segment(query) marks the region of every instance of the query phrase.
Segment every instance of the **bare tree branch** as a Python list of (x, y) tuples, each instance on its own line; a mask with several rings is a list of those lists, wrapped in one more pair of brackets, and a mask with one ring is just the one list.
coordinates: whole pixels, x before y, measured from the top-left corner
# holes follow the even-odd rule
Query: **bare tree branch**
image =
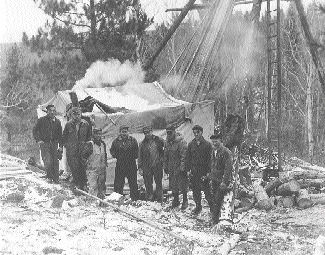
[(91, 28), (89, 25), (76, 23), (71, 21), (65, 21), (57, 17), (52, 17), (55, 19), (65, 24), (66, 25), (70, 25), (68, 24), (81, 27), (86, 27)]

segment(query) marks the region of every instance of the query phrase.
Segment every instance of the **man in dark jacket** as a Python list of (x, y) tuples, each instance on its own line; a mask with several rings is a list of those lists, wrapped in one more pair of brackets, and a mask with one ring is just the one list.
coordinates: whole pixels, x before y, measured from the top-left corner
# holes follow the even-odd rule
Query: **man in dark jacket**
[(192, 213), (196, 214), (200, 213), (202, 209), (201, 200), (201, 191), (203, 190), (205, 194), (205, 197), (209, 204), (210, 208), (212, 208), (212, 195), (210, 191), (209, 182), (206, 175), (210, 172), (211, 162), (211, 158), (212, 146), (209, 142), (204, 139), (203, 134), (203, 129), (200, 125), (195, 125), (192, 129), (195, 138), (189, 143), (186, 156), (186, 168), (190, 173), (191, 180), (193, 193), (193, 198), (195, 202), (196, 206)]
[(110, 152), (113, 157), (117, 159), (115, 171), (114, 187), (114, 191), (122, 195), (125, 182), (125, 178), (127, 178), (129, 183), (130, 191), (130, 196), (133, 201), (138, 199), (137, 173), (136, 159), (138, 158), (138, 144), (135, 138), (129, 135), (129, 126), (121, 126), (119, 131), (120, 133), (118, 137), (113, 141), (110, 150)]
[(183, 196), (183, 200), (181, 208), (183, 210), (187, 209), (188, 203), (187, 193), (188, 187), (188, 178), (187, 173), (185, 167), (185, 160), (187, 147), (187, 143), (183, 138), (180, 133), (176, 133), (174, 126), (168, 126), (166, 129), (167, 135), (167, 139), (164, 154), (164, 170), (166, 174), (169, 174), (169, 186), (172, 191), (173, 197), (174, 197), (171, 208), (178, 207), (180, 203), (179, 200), (179, 192), (181, 192)]
[(73, 107), (70, 111), (71, 115), (71, 119), (66, 123), (63, 133), (63, 143), (66, 149), (67, 161), (72, 173), (73, 181), (77, 188), (84, 190), (86, 189), (87, 180), (86, 175), (86, 160), (81, 157), (83, 149), (84, 144), (91, 140), (92, 134), (92, 129), (88, 122), (82, 119), (81, 118), (81, 111), (79, 107)]
[[(43, 160), (46, 173), (45, 177), (57, 183), (58, 183), (59, 179), (59, 163), (58, 156), (62, 151), (62, 130), (61, 123), (55, 116), (56, 109), (54, 105), (49, 105), (46, 107), (47, 111), (47, 115), (43, 117), (39, 118), (33, 130), (33, 134), (34, 138), (40, 147), (42, 160)], [(57, 148), (59, 144), (59, 149)]]
[(213, 197), (214, 202), (212, 212), (212, 219), (215, 224), (219, 223), (219, 218), (220, 212), (224, 197), (227, 192), (230, 188), (230, 185), (232, 181), (232, 173), (233, 169), (232, 164), (232, 155), (231, 151), (222, 144), (221, 139), (222, 138), (221, 134), (217, 134), (210, 137), (213, 146), (211, 162), (211, 171), (209, 175), (208, 175), (211, 182)]
[(157, 136), (153, 135), (151, 126), (143, 128), (143, 132), (145, 136), (144, 140), (140, 143), (139, 150), (138, 166), (140, 175), (143, 175), (146, 192), (146, 196), (147, 200), (154, 201), (153, 186), (153, 177), (156, 184), (156, 196), (158, 202), (162, 202), (162, 187), (163, 167), (164, 145), (164, 140)]

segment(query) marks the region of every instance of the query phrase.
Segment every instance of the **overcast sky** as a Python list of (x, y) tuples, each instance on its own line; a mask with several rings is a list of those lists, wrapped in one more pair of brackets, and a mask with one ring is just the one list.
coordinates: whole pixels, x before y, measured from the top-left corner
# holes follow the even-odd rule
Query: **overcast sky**
[[(37, 7), (33, 0), (0, 0), (0, 43), (9, 42), (17, 42), (21, 41), (23, 30), (30, 36), (36, 33), (38, 28), (44, 25), (45, 22), (48, 17), (39, 9)], [(155, 16), (155, 21), (160, 22), (166, 19), (165, 9), (173, 7), (183, 7), (188, 0), (141, 0), (142, 5), (150, 17)], [(320, 3), (325, 3), (325, 0), (301, 0), (305, 3), (309, 3), (313, 1)], [(246, 5), (243, 7), (239, 7), (243, 10), (250, 10), (252, 5)], [(289, 3), (284, 2), (281, 4), (285, 7)]]

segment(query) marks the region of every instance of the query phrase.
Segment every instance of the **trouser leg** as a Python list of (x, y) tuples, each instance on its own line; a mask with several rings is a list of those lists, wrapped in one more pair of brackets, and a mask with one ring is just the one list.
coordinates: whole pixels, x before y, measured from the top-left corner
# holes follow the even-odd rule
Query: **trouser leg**
[(192, 178), (191, 182), (192, 182), (193, 199), (197, 207), (200, 207), (201, 205), (201, 181), (200, 176), (198, 176), (194, 175)]
[(153, 173), (152, 169), (145, 169), (143, 174), (144, 182), (146, 190), (146, 198), (150, 200), (152, 199), (153, 195)]
[(52, 178), (51, 174), (52, 160), (51, 154), (50, 145), (49, 143), (42, 143), (40, 146), (42, 161), (43, 159), (44, 166), (46, 173), (46, 177), (51, 178)]
[(163, 194), (162, 186), (163, 170), (160, 166), (157, 166), (154, 170), (154, 178), (156, 186), (156, 197), (158, 202), (162, 202)]
[(123, 190), (125, 182), (125, 175), (123, 171), (121, 170), (123, 169), (117, 169), (116, 167), (115, 171), (114, 186), (114, 192), (118, 193), (122, 195), (123, 195)]
[(210, 210), (211, 213), (213, 210), (214, 203), (213, 200), (214, 200), (211, 188), (210, 187), (209, 181), (207, 180), (203, 182), (202, 183), (202, 188), (203, 190), (205, 195), (205, 199), (207, 200)]
[(84, 161), (80, 159), (80, 162), (79, 166), (80, 166), (78, 170), (79, 180), (79, 184), (82, 189), (85, 187), (86, 187), (87, 183), (86, 166), (85, 162), (82, 162)]
[(137, 172), (135, 170), (131, 169), (129, 169), (127, 176), (130, 189), (130, 196), (132, 200), (137, 200), (138, 198), (138, 193), (137, 176)]
[(82, 183), (81, 184), (80, 177), (80, 167), (81, 169), (80, 159), (78, 155), (79, 154), (75, 152), (73, 153), (67, 153), (67, 161), (73, 177), (73, 182), (76, 186), (80, 187)]
[(172, 208), (178, 207), (180, 205), (179, 198), (179, 193), (175, 191), (174, 190), (173, 195)]
[(98, 178), (98, 197), (102, 199), (104, 199), (106, 194), (106, 169), (104, 169), (99, 173)]
[(97, 196), (98, 192), (98, 186), (97, 184), (98, 174), (97, 174), (95, 169), (91, 169), (87, 171), (88, 188), (88, 191), (91, 195), (96, 196)]
[(57, 155), (57, 151), (58, 147), (57, 143), (52, 143), (51, 145), (50, 143), (51, 157), (51, 163), (50, 174), (51, 178), (55, 181), (58, 181), (59, 179), (59, 161)]
[(220, 214), (221, 208), (223, 202), (224, 194), (225, 196), (225, 191), (223, 191), (219, 188), (219, 184), (213, 184), (213, 194), (214, 202), (212, 214), (212, 218), (214, 222), (214, 223), (218, 223), (219, 221)]

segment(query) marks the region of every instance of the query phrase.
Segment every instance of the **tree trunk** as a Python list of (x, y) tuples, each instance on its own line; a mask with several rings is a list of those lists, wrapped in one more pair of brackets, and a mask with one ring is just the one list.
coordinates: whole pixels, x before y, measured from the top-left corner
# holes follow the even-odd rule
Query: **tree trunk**
[(96, 43), (96, 18), (95, 11), (94, 0), (90, 0), (90, 15), (91, 27), (90, 36), (92, 44), (93, 45), (97, 44)]
[[(305, 167), (304, 168), (298, 167), (297, 166), (294, 170), (284, 173), (284, 177), (292, 178), (297, 180), (300, 179), (318, 179), (325, 178), (325, 172), (314, 169), (309, 168)], [(281, 179), (281, 176), (280, 177)]]
[(313, 202), (314, 204), (318, 204), (325, 205), (325, 195), (324, 193), (322, 194), (310, 194), (310, 198)]
[(310, 62), (309, 69), (309, 76), (307, 79), (306, 107), (307, 115), (306, 113), (307, 123), (307, 134), (308, 150), (308, 154), (310, 163), (312, 163), (313, 159), (314, 143), (313, 138), (313, 134), (312, 113), (312, 77), (311, 64)]
[(301, 188), (303, 189), (311, 187), (313, 187), (317, 189), (321, 189), (321, 188), (325, 187), (325, 180), (323, 179), (300, 179), (298, 180), (297, 180), (300, 185)]

